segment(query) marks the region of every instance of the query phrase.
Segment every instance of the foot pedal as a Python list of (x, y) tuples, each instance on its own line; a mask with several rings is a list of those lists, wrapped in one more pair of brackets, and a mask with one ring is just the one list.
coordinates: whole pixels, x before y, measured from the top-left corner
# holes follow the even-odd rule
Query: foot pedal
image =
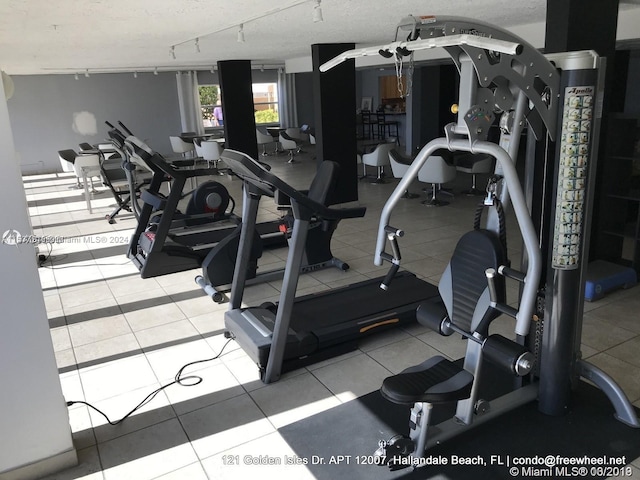
[(374, 456), (380, 460), (376, 462), (377, 465), (388, 466), (391, 471), (399, 470), (410, 466), (411, 462), (407, 462), (402, 460), (412, 454), (415, 450), (415, 444), (409, 437), (401, 435), (396, 435), (388, 441), (380, 440), (378, 449), (374, 452)]

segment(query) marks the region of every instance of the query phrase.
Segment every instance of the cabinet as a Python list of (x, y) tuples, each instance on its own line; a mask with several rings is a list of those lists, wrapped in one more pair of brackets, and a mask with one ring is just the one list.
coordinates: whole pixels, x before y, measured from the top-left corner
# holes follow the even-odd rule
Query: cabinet
[(602, 167), (603, 181), (603, 199), (600, 210), (601, 230), (599, 237), (599, 256), (606, 260), (633, 267), (640, 274), (640, 119), (612, 116), (609, 123), (610, 129), (608, 138), (610, 147), (605, 158), (605, 163)]
[(393, 76), (383, 76), (379, 78), (380, 105), (386, 113), (405, 113), (406, 107), (406, 102), (405, 98), (402, 98), (398, 90), (397, 78), (394, 74)]

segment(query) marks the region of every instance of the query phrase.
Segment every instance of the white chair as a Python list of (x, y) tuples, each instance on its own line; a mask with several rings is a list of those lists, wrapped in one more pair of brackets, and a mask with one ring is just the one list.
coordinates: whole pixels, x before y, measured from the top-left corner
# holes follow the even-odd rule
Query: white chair
[[(392, 172), (395, 178), (402, 179), (406, 173), (411, 165), (412, 159), (403, 156), (395, 149), (391, 149), (388, 154)], [(417, 198), (420, 196), (419, 194), (411, 193), (406, 189), (402, 197), (402, 198), (411, 199)]]
[(202, 141), (202, 139), (201, 138), (197, 138), (193, 140), (196, 156), (198, 158), (203, 158), (203, 150), (201, 145)]
[(485, 195), (485, 191), (476, 188), (476, 177), (478, 173), (482, 173), (486, 174), (491, 173), (494, 169), (494, 159), (492, 156), (483, 154), (478, 155), (466, 154), (455, 158), (455, 163), (457, 171), (470, 174), (472, 175), (472, 185), (470, 189), (460, 192), (468, 196), (479, 195)]
[[(90, 181), (91, 187), (90, 193), (98, 193), (94, 188), (93, 181), (94, 177), (101, 177), (100, 160), (100, 156), (97, 154), (81, 154), (76, 157), (73, 166), (76, 176), (84, 181), (86, 179)], [(87, 185), (85, 183), (85, 190), (87, 189)]]
[[(72, 173), (70, 172), (75, 172), (74, 168), (74, 164), (77, 154), (74, 150), (70, 149), (58, 151), (59, 160), (63, 172)], [(77, 184), (68, 188), (82, 188), (79, 177), (77, 180)]]
[(298, 142), (300, 144), (309, 142), (309, 134), (304, 132), (298, 127), (290, 127), (285, 129), (285, 133)]
[(222, 151), (220, 144), (214, 140), (210, 140), (201, 142), (202, 158), (208, 163), (208, 168), (212, 167), (216, 169), (218, 168), (218, 163), (220, 159)]
[(371, 183), (379, 184), (386, 183), (383, 177), (384, 167), (390, 165), (389, 152), (396, 144), (391, 143), (382, 143), (377, 145), (373, 152), (364, 154), (362, 156), (362, 160), (364, 165), (372, 166), (377, 168), (377, 177)]
[(437, 197), (440, 185), (453, 181), (456, 176), (456, 167), (447, 163), (441, 156), (430, 156), (418, 172), (418, 180), (422, 182), (431, 184), (432, 195), (430, 199), (424, 200), (422, 204), (430, 207), (433, 206), (437, 207), (450, 204), (448, 202), (440, 201)]
[(285, 132), (280, 132), (279, 137), (279, 141), (281, 146), (283, 150), (287, 150), (289, 153), (289, 158), (288, 163), (295, 163), (295, 158), (294, 160), (295, 155), (299, 149), (299, 146), (295, 139), (291, 137)]
[(256, 132), (257, 144), (263, 146), (262, 156), (266, 156), (270, 155), (266, 150), (266, 146), (269, 144), (276, 144), (276, 142), (272, 136), (264, 132), (257, 128), (256, 127)]
[(171, 136), (169, 137), (173, 153), (180, 154), (185, 157), (186, 157), (189, 152), (193, 152), (195, 149), (195, 145), (192, 143), (185, 142), (181, 137), (177, 136)]

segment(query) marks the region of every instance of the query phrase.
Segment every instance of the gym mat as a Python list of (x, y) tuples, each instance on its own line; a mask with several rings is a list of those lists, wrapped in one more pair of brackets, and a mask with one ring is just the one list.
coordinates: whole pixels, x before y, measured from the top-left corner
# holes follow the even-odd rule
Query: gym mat
[[(550, 417), (537, 411), (537, 401), (518, 408), (427, 451), (434, 462), (442, 462), (444, 458), (448, 464), (430, 465), (422, 468), (391, 471), (386, 467), (372, 465), (372, 454), (376, 450), (378, 441), (408, 431), (408, 407), (396, 405), (384, 400), (377, 391), (335, 408), (281, 428), (279, 432), (298, 456), (308, 461), (307, 467), (318, 480), (449, 479), (461, 480), (531, 478), (538, 477), (555, 478), (604, 478), (617, 476), (616, 467), (585, 464), (586, 470), (570, 470), (584, 465), (568, 465), (566, 470), (556, 470), (557, 463), (547, 472), (547, 456), (582, 459), (586, 456), (598, 459), (618, 459), (626, 465), (640, 456), (640, 429), (633, 429), (614, 419), (613, 408), (604, 394), (598, 389), (584, 382), (580, 382), (572, 398), (572, 407), (564, 417)], [(454, 458), (485, 462), (487, 465), (452, 465)], [(515, 465), (521, 459), (540, 464), (527, 466)]]

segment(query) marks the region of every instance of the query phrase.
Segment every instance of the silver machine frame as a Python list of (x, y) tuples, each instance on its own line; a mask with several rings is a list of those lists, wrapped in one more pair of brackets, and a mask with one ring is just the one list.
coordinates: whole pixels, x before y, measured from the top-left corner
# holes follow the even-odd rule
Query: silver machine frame
[[(390, 226), (392, 213), (422, 166), (438, 149), (492, 155), (496, 160), (495, 174), (499, 176), (496, 193), (503, 206), (512, 205), (524, 245), (522, 264), (524, 273), (514, 330), (516, 341), (524, 346), (535, 330), (542, 328), (543, 317), (566, 326), (549, 328), (540, 334), (543, 338), (541, 350), (534, 352), (538, 370), (536, 381), (520, 381), (521, 387), (487, 404), (478, 398), (477, 383), (474, 379), (470, 398), (458, 402), (455, 417), (428, 430), (432, 404), (416, 402), (410, 414), (411, 438), (417, 446), (411, 456), (421, 458), (428, 448), (507, 411), (537, 399), (553, 406), (539, 409), (545, 413), (566, 409), (567, 398), (557, 398), (555, 391), (571, 390), (572, 383), (581, 376), (590, 380), (603, 390), (614, 405), (616, 418), (629, 426), (640, 427), (635, 411), (622, 390), (608, 375), (579, 357), (580, 333), (589, 220), (592, 201), (589, 196), (594, 182), (602, 86), (600, 60), (594, 52), (582, 52), (545, 56), (531, 45), (504, 29), (474, 20), (457, 17), (408, 17), (401, 20), (397, 32), (408, 32), (407, 39), (380, 46), (350, 50), (322, 65), (319, 71), (325, 71), (348, 59), (380, 54), (388, 58), (423, 49), (441, 47), (450, 55), (460, 74), (459, 99), (457, 121), (446, 126), (444, 137), (432, 140), (422, 148), (384, 206), (380, 217), (374, 261), (377, 267), (390, 260), (396, 272), (401, 259), (384, 251), (388, 241), (393, 245), (402, 229)], [(590, 131), (585, 159), (583, 199), (577, 245), (571, 245), (571, 266), (551, 265), (551, 259), (542, 257), (540, 245), (554, 238), (539, 238), (532, 221), (529, 208), (515, 168), (521, 134), (527, 121), (528, 131), (538, 140), (546, 138), (558, 144), (555, 161), (558, 170), (560, 148), (565, 148), (568, 107), (564, 103), (571, 87), (585, 85), (584, 81), (593, 87)], [(463, 368), (478, 378), (481, 374), (482, 344), (468, 340)], [(497, 113), (501, 114), (499, 143), (488, 142), (487, 135)], [(557, 289), (559, 283), (581, 293), (575, 299), (566, 299)], [(540, 291), (545, 284), (551, 300), (547, 299), (544, 315), (539, 311)], [(498, 232), (498, 216), (492, 210), (487, 219), (486, 229)], [(554, 330), (560, 329), (567, 351), (558, 355)], [(549, 362), (564, 362), (565, 378), (560, 378), (553, 372), (558, 366)], [(545, 266), (549, 272), (546, 279), (540, 279)], [(559, 185), (554, 185), (549, 194), (555, 194)], [(562, 182), (561, 168), (556, 184)]]

